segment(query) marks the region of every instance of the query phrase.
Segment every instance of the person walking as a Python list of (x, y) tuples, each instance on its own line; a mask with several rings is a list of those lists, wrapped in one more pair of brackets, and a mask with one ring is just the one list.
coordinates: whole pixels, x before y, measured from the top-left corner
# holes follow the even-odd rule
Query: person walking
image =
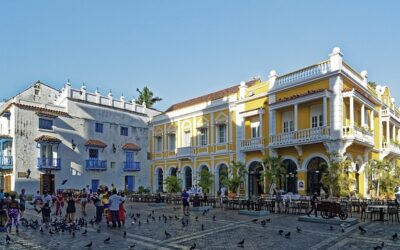
[(309, 218), (311, 214), (314, 210), (315, 216), (316, 217), (318, 217), (317, 212), (317, 208), (318, 196), (317, 198), (318, 194), (316, 193), (314, 193), (310, 200), (311, 208), (312, 209), (308, 212), (308, 216)]
[(103, 192), (99, 189), (97, 190), (97, 194), (98, 195), (94, 196), (93, 201), (96, 208), (96, 223), (100, 223), (102, 220), (102, 216), (104, 207), (103, 202)]
[(124, 200), (125, 199), (118, 195), (116, 190), (114, 190), (113, 189), (112, 194), (109, 198), (109, 202), (110, 204), (109, 209), (111, 214), (112, 220), (112, 227), (115, 228), (117, 223), (118, 223), (118, 227), (121, 227), (121, 223), (119, 219), (119, 207), (120, 205)]
[(83, 188), (80, 193), (80, 199), (81, 207), (81, 211), (83, 216), (86, 216), (86, 205), (88, 201), (88, 193), (87, 195), (86, 190), (87, 189)]
[(23, 214), (25, 210), (26, 198), (25, 189), (22, 189), (20, 194), (19, 195), (19, 201), (20, 215), (21, 219), (23, 216)]
[(42, 209), (41, 208), (42, 218), (43, 225), (44, 223), (46, 227), (49, 227), (49, 225), (51, 221), (51, 208), (49, 204), (50, 203), (45, 203)]
[(76, 203), (75, 197), (74, 199), (73, 194), (70, 194), (67, 201), (66, 216), (66, 218), (67, 222), (71, 223), (74, 222), (76, 210), (75, 201)]
[(12, 225), (13, 224), (15, 225), (17, 234), (19, 232), (18, 228), (19, 224), (18, 222), (19, 212), (19, 203), (16, 199), (15, 200), (16, 196), (14, 193), (10, 195), (11, 199), (8, 203), (7, 207), (8, 213), (8, 218), (7, 228), (9, 233), (11, 233)]
[[(122, 226), (125, 226), (126, 214), (125, 206), (124, 205), (125, 201), (122, 201), (119, 206), (119, 220), (122, 222)], [(122, 192), (121, 196), (124, 200), (125, 198), (125, 197), (123, 193)]]
[(57, 216), (62, 215), (62, 210), (64, 206), (64, 199), (63, 194), (62, 192), (58, 192), (56, 198), (56, 210), (55, 215)]
[(183, 190), (182, 194), (181, 194), (183, 209), (183, 213), (186, 217), (187, 216), (190, 214), (189, 211), (189, 201), (190, 197), (188, 193), (187, 194), (186, 190)]

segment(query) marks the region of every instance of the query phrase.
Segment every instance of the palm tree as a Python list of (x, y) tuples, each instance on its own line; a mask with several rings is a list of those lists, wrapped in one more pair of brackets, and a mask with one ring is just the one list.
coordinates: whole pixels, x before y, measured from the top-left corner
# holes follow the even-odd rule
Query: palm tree
[(383, 175), (390, 173), (392, 169), (392, 165), (387, 161), (383, 160), (376, 160), (374, 159), (370, 161), (368, 165), (369, 169), (370, 179), (373, 185), (372, 189), (373, 188), (376, 188), (376, 196), (379, 197), (380, 195), (381, 184), (384, 180)]
[(237, 162), (232, 161), (231, 166), (230, 172), (231, 172), (228, 182), (228, 187), (230, 191), (231, 192), (235, 192), (237, 193), (239, 186), (246, 181), (246, 176), (248, 172), (246, 169), (246, 168), (245, 164), (239, 161)]
[(264, 160), (263, 162), (265, 167), (265, 171), (263, 173), (262, 178), (266, 177), (267, 181), (270, 185), (275, 185), (278, 177), (279, 181), (282, 175), (286, 174), (287, 169), (283, 166), (282, 160), (280, 156), (277, 157), (273, 156), (267, 156)]
[(153, 98), (154, 94), (146, 85), (143, 89), (144, 90), (139, 90), (139, 88), (138, 87), (136, 91), (140, 94), (139, 95), (136, 101), (136, 104), (140, 104), (141, 106), (144, 102), (146, 106), (146, 107), (150, 108), (154, 105), (153, 104), (162, 100), (162, 98), (158, 97), (154, 97)]

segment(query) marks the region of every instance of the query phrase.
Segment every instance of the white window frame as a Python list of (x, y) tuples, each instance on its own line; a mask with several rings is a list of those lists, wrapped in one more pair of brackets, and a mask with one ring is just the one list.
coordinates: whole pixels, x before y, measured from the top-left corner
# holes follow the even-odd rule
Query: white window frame
[(322, 105), (314, 105), (310, 107), (310, 124), (311, 128), (314, 128), (321, 127), (324, 125), (323, 122), (324, 117), (323, 119)]
[(260, 122), (258, 121), (255, 121), (251, 122), (251, 137), (252, 139), (256, 138), (260, 138)]
[[(172, 133), (168, 135), (168, 147), (169, 151), (175, 151), (176, 147), (176, 134)], [(174, 138), (172, 141), (171, 138)], [(172, 143), (173, 140), (173, 145)]]
[(199, 136), (199, 140), (198, 142), (199, 146), (203, 147), (208, 145), (208, 128), (206, 127), (200, 127), (202, 128), (198, 128)]
[(183, 141), (184, 147), (190, 147), (192, 143), (191, 142), (191, 132), (190, 130), (186, 130), (184, 131), (183, 132)]
[(282, 112), (282, 129), (283, 133), (287, 133), (295, 131), (294, 130), (294, 115), (293, 111)]
[[(217, 127), (217, 144), (223, 144), (227, 142), (227, 124), (218, 124)], [(224, 129), (221, 129), (222, 128)]]
[(163, 142), (162, 138), (163, 140), (162, 136), (155, 136), (155, 152), (157, 152), (158, 153), (163, 151)]

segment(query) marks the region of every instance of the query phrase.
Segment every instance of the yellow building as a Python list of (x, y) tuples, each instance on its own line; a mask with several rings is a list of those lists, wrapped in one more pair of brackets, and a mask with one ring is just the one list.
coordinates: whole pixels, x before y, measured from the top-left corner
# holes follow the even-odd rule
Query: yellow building
[(280, 156), (287, 167), (287, 174), (280, 179), (280, 188), (288, 192), (304, 194), (320, 191), (321, 176), (329, 164), (329, 154), (335, 152), (353, 162), (352, 173), (356, 179), (355, 187), (349, 187), (364, 195), (368, 195), (366, 163), (371, 159), (383, 159), (395, 162), (400, 155), (399, 139), (400, 133), (400, 112), (396, 107), (387, 87), (369, 85), (366, 70), (359, 73), (343, 61), (343, 56), (339, 48), (335, 48), (327, 60), (281, 76), (272, 70), (267, 81), (256, 79), (213, 93), (173, 105), (163, 113), (152, 118), (150, 128), (150, 148), (152, 161), (151, 180), (153, 191), (165, 190), (165, 178), (170, 175), (177, 175), (184, 189), (198, 185), (200, 170), (205, 169), (211, 171), (215, 179), (211, 192), (215, 194), (220, 189), (219, 176), (228, 169), (232, 161), (244, 162), (249, 172), (243, 189), (247, 196), (256, 195), (268, 191), (261, 182), (260, 174), (263, 170), (262, 162), (266, 156)]

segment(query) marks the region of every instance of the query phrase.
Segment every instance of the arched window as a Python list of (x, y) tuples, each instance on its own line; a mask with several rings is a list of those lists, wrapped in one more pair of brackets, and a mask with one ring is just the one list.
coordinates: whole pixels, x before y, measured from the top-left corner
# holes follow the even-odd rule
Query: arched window
[(321, 180), (322, 180), (323, 173), (327, 171), (328, 164), (323, 158), (319, 157), (314, 157), (309, 161), (307, 167), (308, 173), (307, 177), (308, 183), (307, 188), (308, 186), (308, 193), (313, 194), (311, 193), (315, 193), (320, 194), (320, 190), (322, 186)]
[(260, 162), (252, 162), (250, 165), (248, 175), (248, 183), (249, 197), (255, 196), (259, 196), (263, 191), (261, 176), (263, 169), (263, 168)]
[(283, 167), (287, 168), (286, 169), (286, 173), (284, 177), (283, 178), (283, 187), (282, 187), (286, 192), (297, 193), (297, 166), (295, 162), (293, 160), (289, 159), (285, 159), (282, 163)]

